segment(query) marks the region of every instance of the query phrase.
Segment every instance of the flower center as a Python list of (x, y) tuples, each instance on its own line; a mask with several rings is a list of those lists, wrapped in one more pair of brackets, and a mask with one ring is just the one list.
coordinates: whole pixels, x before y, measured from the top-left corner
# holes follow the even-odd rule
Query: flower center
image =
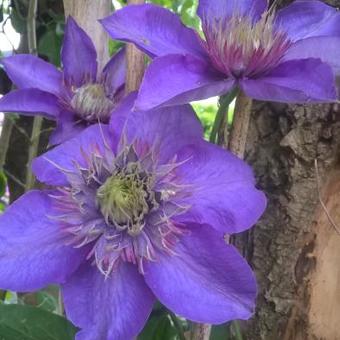
[[(140, 234), (145, 225), (145, 216), (157, 203), (155, 199), (155, 194), (150, 188), (151, 185), (149, 176), (132, 171), (132, 172), (126, 170), (113, 175), (107, 179), (104, 183), (97, 191), (97, 202), (104, 217), (107, 224), (112, 225), (119, 230), (127, 230), (128, 235), (135, 236)], [(134, 167), (137, 168), (136, 163)]]
[(271, 10), (262, 15), (261, 19), (254, 24), (252, 17), (241, 16), (237, 13), (227, 21), (217, 20), (212, 24), (205, 20), (203, 22), (203, 28), (206, 38), (205, 47), (215, 67), (228, 76), (232, 76), (236, 78), (244, 76), (254, 76), (267, 71), (277, 66), (283, 56), (292, 43), (287, 38), (285, 33), (278, 31), (274, 26), (274, 15)]
[(86, 121), (90, 123), (98, 122), (98, 120), (105, 123), (109, 121), (110, 114), (114, 106), (114, 102), (109, 98), (106, 95), (104, 87), (100, 84), (87, 84), (77, 89), (71, 101), (71, 105), (81, 118)]

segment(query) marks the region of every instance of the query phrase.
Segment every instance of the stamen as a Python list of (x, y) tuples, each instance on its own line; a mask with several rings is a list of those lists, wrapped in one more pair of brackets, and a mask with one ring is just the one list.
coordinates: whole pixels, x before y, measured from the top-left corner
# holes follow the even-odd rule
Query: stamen
[(275, 20), (274, 12), (270, 9), (262, 15), (261, 19), (254, 23), (250, 16), (242, 16), (237, 12), (227, 21), (217, 20), (212, 24), (207, 20), (203, 20), (203, 30), (206, 37), (206, 41), (204, 45), (210, 57), (212, 62), (217, 69), (227, 75), (237, 78), (245, 76), (250, 77), (268, 71), (278, 65), (283, 56), (291, 44), (285, 33), (278, 31), (275, 27), (274, 18)]
[(106, 95), (104, 87), (100, 84), (87, 84), (75, 90), (75, 93), (71, 101), (71, 105), (81, 118), (86, 121), (90, 123), (95, 123), (99, 119), (101, 122), (106, 123), (108, 122), (111, 112), (114, 107), (114, 102)]

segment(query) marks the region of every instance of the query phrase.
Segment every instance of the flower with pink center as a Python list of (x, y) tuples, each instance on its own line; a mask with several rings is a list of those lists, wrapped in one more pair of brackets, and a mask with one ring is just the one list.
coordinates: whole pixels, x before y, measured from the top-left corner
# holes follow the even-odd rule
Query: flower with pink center
[(33, 291), (50, 284), (61, 284), (67, 317), (80, 329), (76, 340), (95, 339), (128, 340), (134, 338), (143, 327), (157, 298), (174, 312), (193, 321), (217, 324), (234, 319), (247, 319), (253, 314), (256, 294), (255, 278), (250, 268), (234, 247), (225, 243), (224, 233), (232, 234), (250, 228), (259, 218), (265, 209), (266, 201), (264, 194), (255, 188), (252, 171), (244, 162), (228, 152), (203, 140), (201, 125), (190, 106), (166, 108), (145, 112), (132, 111), (135, 94), (124, 99), (112, 117), (110, 126), (94, 124), (75, 137), (36, 159), (32, 167), (39, 180), (49, 185), (49, 190), (27, 192), (0, 216), (0, 288), (18, 291)]
[(127, 6), (101, 21), (104, 27), (114, 39), (131, 42), (149, 55), (154, 60), (146, 72), (136, 104), (136, 108), (146, 110), (160, 106), (169, 106), (226, 94), (236, 88), (240, 89), (248, 96), (255, 99), (290, 103), (329, 102), (336, 101), (335, 74), (340, 73), (340, 13), (334, 8), (316, 0), (305, 0), (297, 1), (275, 13), (275, 7), (268, 8), (267, 0), (199, 0), (198, 13), (202, 22), (203, 38), (192, 29), (184, 26), (177, 15), (163, 8), (151, 4)]

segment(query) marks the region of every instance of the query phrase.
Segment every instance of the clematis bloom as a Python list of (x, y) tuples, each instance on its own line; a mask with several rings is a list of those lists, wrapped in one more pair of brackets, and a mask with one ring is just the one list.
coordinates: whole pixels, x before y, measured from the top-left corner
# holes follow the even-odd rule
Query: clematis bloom
[(72, 137), (91, 124), (100, 122), (108, 124), (111, 113), (123, 95), (126, 67), (124, 51), (119, 51), (107, 64), (101, 72), (97, 72), (97, 53), (91, 40), (84, 30), (80, 28), (72, 17), (68, 17), (65, 29), (65, 34), (61, 54), (63, 67), (61, 71), (51, 64), (39, 58), (32, 55), (21, 54), (1, 59), (6, 72), (18, 89), (11, 92), (0, 99), (0, 111), (7, 112), (16, 112), (27, 115), (42, 115), (57, 122), (57, 127), (50, 140), (51, 144), (57, 144)]
[(252, 171), (244, 162), (225, 150), (203, 140), (201, 126), (190, 106), (166, 108), (145, 112), (131, 112), (136, 95), (131, 95), (124, 100), (112, 117), (110, 129), (107, 125), (93, 125), (75, 137), (36, 159), (32, 166), (39, 180), (49, 185), (49, 190), (28, 192), (0, 216), (0, 288), (18, 291), (32, 291), (53, 283), (61, 284), (67, 317), (80, 329), (76, 339), (103, 339), (128, 340), (137, 335), (145, 324), (156, 298), (176, 313), (196, 322), (219, 323), (234, 319), (248, 319), (253, 313), (256, 288), (254, 275), (246, 262), (231, 245), (224, 244), (224, 233), (232, 234), (250, 228), (264, 211), (266, 203), (264, 194), (255, 188)]
[(312, 102), (331, 102), (336, 100), (334, 72), (340, 72), (340, 14), (336, 9), (316, 0), (296, 1), (275, 14), (273, 8), (268, 9), (267, 0), (199, 0), (198, 15), (201, 17), (204, 39), (200, 37), (198, 33), (182, 24), (179, 17), (170, 11), (152, 4), (127, 6), (101, 21), (104, 27), (112, 38), (133, 43), (151, 57), (155, 58), (146, 72), (135, 108), (145, 110), (162, 105), (168, 106), (181, 104), (214, 96), (226, 94), (237, 86), (250, 97), (261, 100), (301, 103)]

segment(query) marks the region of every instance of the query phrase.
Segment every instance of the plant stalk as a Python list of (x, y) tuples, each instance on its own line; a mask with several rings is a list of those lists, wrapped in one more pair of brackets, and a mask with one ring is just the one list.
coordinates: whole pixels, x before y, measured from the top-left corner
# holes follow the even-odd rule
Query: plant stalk
[(225, 96), (221, 96), (219, 102), (219, 107), (215, 117), (212, 130), (209, 138), (210, 142), (215, 143), (217, 142), (217, 137), (219, 132), (223, 127), (222, 128), (223, 123), (228, 124), (227, 119), (225, 119), (226, 116), (228, 112), (229, 106), (231, 103), (235, 98), (238, 92), (238, 88), (235, 88)]
[(230, 139), (228, 145), (228, 149), (233, 153), (242, 159), (244, 158), (246, 143), (251, 115), (252, 99), (248, 97), (241, 91), (237, 96), (232, 127), (231, 126)]
[(13, 120), (12, 122), (13, 117), (6, 114), (3, 123), (2, 130), (0, 138), (0, 170), (1, 172), (5, 164), (8, 147), (13, 126)]
[[(142, 81), (145, 69), (145, 64), (144, 53), (137, 49), (133, 44), (129, 43), (126, 48), (127, 66), (126, 82), (125, 87), (125, 92), (128, 93), (138, 90)], [(137, 4), (141, 4), (145, 3), (145, 0), (128, 0), (128, 5)]]
[(195, 324), (192, 330), (190, 340), (209, 340), (211, 332), (211, 325), (207, 324)]
[[(28, 151), (28, 157), (27, 166), (26, 179), (25, 183), (26, 191), (31, 189), (34, 187), (35, 181), (34, 176), (31, 169), (31, 163), (33, 159), (37, 156), (42, 125), (43, 123), (43, 118), (40, 116), (34, 116), (33, 124), (30, 141), (30, 145)], [(29, 3), (27, 19), (27, 33), (29, 53), (35, 55), (37, 54), (36, 24), (37, 6), (38, 0), (30, 0)]]

